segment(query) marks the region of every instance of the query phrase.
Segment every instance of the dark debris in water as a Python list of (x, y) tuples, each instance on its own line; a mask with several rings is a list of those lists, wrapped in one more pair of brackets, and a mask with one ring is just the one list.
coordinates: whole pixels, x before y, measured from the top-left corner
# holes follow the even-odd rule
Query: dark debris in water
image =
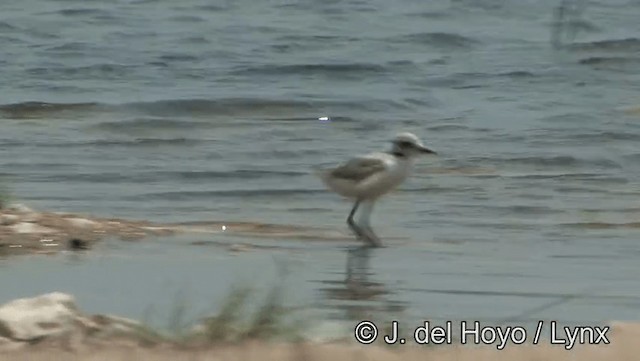
[(86, 250), (90, 248), (89, 246), (89, 242), (85, 240), (78, 238), (73, 238), (69, 240), (68, 245), (69, 243), (69, 248), (73, 250)]

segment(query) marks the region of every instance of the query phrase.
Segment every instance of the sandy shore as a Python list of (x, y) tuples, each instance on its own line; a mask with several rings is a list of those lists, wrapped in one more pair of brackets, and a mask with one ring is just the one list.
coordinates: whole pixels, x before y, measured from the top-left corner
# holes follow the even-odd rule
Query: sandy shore
[(640, 335), (640, 324), (616, 324), (612, 330), (609, 345), (583, 345), (567, 351), (562, 346), (543, 344), (537, 346), (527, 345), (516, 346), (512, 344), (499, 352), (495, 347), (479, 346), (475, 347), (463, 346), (438, 346), (434, 347), (404, 346), (391, 347), (358, 345), (354, 343), (304, 344), (271, 344), (260, 342), (247, 342), (235, 345), (221, 346), (204, 349), (182, 349), (171, 346), (148, 348), (131, 345), (89, 347), (73, 350), (43, 346), (29, 348), (0, 355), (0, 360), (28, 360), (32, 361), (57, 360), (93, 360), (97, 361), (142, 360), (183, 360), (258, 361), (265, 360), (284, 361), (288, 360), (297, 361), (329, 360), (334, 361), (366, 360), (371, 361), (417, 360), (464, 361), (484, 360), (488, 361), (541, 360), (547, 361), (576, 360), (586, 361), (615, 360), (626, 361), (635, 360), (640, 352), (640, 344), (636, 343)]
[[(601, 335), (605, 337), (587, 337), (567, 348), (565, 344), (549, 344), (550, 338), (543, 337), (537, 345), (533, 345), (534, 335), (526, 335), (522, 344), (507, 342), (502, 347), (498, 347), (499, 342), (488, 345), (464, 345), (454, 342), (441, 345), (418, 345), (409, 338), (405, 344), (385, 345), (381, 336), (371, 345), (358, 344), (351, 336), (320, 340), (297, 338), (277, 338), (278, 330), (273, 323), (267, 328), (239, 330), (239, 324), (229, 324), (229, 313), (222, 313), (203, 320), (195, 327), (177, 337), (162, 336), (137, 321), (110, 315), (91, 315), (81, 311), (72, 295), (61, 293), (50, 293), (31, 298), (17, 299), (0, 306), (0, 360), (194, 360), (240, 360), (247, 361), (272, 360), (276, 361), (291, 360), (378, 360), (382, 361), (407, 360), (471, 361), (476, 360), (508, 361), (519, 360), (583, 360), (618, 360), (625, 361), (636, 360), (640, 350), (640, 322), (610, 322), (604, 333), (594, 332), (592, 336)], [(561, 333), (556, 339), (568, 340), (567, 334)], [(239, 338), (228, 338), (234, 332)], [(285, 341), (299, 339), (299, 342)]]

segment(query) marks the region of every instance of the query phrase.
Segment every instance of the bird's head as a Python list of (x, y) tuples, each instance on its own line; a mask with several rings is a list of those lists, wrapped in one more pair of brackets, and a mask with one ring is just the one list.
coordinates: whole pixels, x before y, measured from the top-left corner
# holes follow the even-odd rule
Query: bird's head
[(392, 142), (392, 150), (393, 154), (410, 158), (426, 154), (437, 154), (436, 152), (424, 146), (423, 144), (417, 136), (411, 133), (407, 132), (403, 132), (396, 135)]

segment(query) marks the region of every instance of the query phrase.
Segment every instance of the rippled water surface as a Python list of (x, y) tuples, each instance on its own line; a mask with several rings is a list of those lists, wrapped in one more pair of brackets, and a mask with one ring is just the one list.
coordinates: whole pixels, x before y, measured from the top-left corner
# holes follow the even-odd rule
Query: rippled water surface
[[(1, 301), (56, 289), (72, 290), (89, 309), (138, 315), (144, 307), (187, 284), (207, 289), (192, 296), (201, 303), (227, 290), (233, 274), (273, 268), (274, 253), (303, 265), (292, 276), (302, 299), (338, 319), (358, 319), (359, 312), (377, 309), (439, 319), (478, 318), (501, 321), (555, 318), (573, 322), (637, 318), (640, 302), (637, 285), (640, 224), (640, 95), (640, 1), (592, 1), (572, 24), (576, 34), (561, 37), (563, 45), (552, 47), (553, 12), (560, 1), (308, 1), (57, 1), (30, 0), (0, 5), (0, 175), (11, 186), (16, 198), (37, 208), (160, 221), (227, 220), (332, 227), (348, 235), (344, 221), (351, 205), (324, 190), (311, 168), (339, 162), (353, 154), (389, 148), (389, 138), (399, 130), (412, 130), (441, 155), (420, 161), (411, 180), (375, 207), (373, 225), (389, 247), (354, 256), (341, 243), (246, 240), (275, 247), (231, 257), (224, 247), (193, 246), (176, 240), (153, 240), (143, 245), (122, 244), (69, 263), (62, 258), (28, 258), (0, 263)], [(344, 283), (349, 258), (366, 278)], [(227, 242), (223, 233), (190, 240)]]

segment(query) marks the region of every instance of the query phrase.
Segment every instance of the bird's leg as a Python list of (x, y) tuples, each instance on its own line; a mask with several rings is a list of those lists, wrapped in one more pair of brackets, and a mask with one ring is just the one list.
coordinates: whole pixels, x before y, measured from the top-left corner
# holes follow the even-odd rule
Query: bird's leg
[(373, 210), (374, 202), (373, 200), (364, 202), (363, 208), (361, 211), (358, 224), (359, 223), (363, 229), (363, 238), (368, 242), (370, 246), (375, 247), (382, 247), (382, 242), (372, 230), (370, 224), (370, 217)]
[(359, 238), (366, 238), (362, 229), (354, 222), (353, 217), (355, 214), (360, 204), (360, 200), (357, 200), (354, 205), (347, 219), (347, 223), (351, 229), (357, 236)]

